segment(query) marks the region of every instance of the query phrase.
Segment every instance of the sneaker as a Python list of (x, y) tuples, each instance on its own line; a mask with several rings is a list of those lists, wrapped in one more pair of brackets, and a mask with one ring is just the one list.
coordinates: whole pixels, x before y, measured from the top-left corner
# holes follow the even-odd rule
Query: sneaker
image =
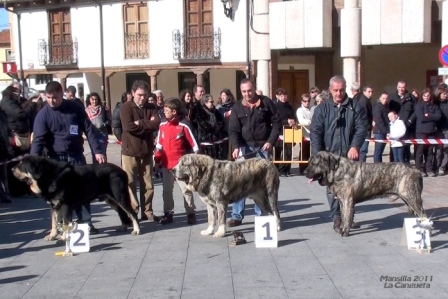
[(422, 178), (423, 177), (428, 177), (428, 174), (425, 172), (421, 171)]
[(228, 227), (233, 227), (240, 226), (242, 224), (242, 220), (232, 219), (228, 221), (227, 224)]
[(194, 213), (190, 213), (189, 215), (188, 213), (187, 219), (187, 223), (191, 225), (193, 225), (197, 223), (196, 217)]
[(156, 216), (152, 213), (148, 214), (143, 214), (140, 219), (140, 221), (145, 221), (147, 220), (149, 222), (158, 222), (160, 219), (160, 217)]
[(174, 212), (172, 211), (170, 212), (166, 212), (163, 214), (165, 215), (160, 218), (159, 223), (160, 224), (164, 225), (169, 224), (173, 222), (173, 218)]
[(90, 226), (89, 229), (90, 236), (91, 235), (95, 235), (99, 233), (99, 229), (95, 228), (94, 226)]
[(428, 173), (429, 177), (437, 177), (437, 174), (433, 172), (429, 172), (431, 173)]
[(445, 171), (443, 169), (439, 169), (438, 174), (438, 176), (444, 176), (445, 175)]

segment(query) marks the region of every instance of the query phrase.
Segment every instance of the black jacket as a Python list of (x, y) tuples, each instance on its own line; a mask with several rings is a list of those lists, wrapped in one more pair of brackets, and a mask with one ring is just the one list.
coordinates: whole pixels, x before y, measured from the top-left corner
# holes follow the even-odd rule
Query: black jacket
[(196, 117), (197, 129), (197, 136), (199, 142), (215, 142), (221, 140), (225, 137), (224, 134), (224, 119), (218, 110), (214, 109), (210, 112), (214, 115), (210, 115), (205, 109), (207, 109), (206, 107), (202, 107), (202, 108), (198, 110)]
[[(416, 134), (429, 134), (437, 132), (438, 128), (437, 127), (437, 122), (439, 122), (442, 116), (441, 111), (438, 106), (439, 105), (423, 102), (425, 101), (419, 101), (415, 106), (415, 112), (417, 121), (416, 124)], [(429, 116), (425, 116), (426, 113)]]
[(286, 102), (284, 103), (280, 101), (276, 101), (275, 105), (277, 109), (282, 126), (289, 126), (288, 121), (288, 119), (295, 119), (296, 121), (296, 115), (294, 112), (294, 110), (290, 103)]
[(357, 102), (356, 104), (347, 96), (339, 108), (330, 95), (328, 100), (316, 107), (312, 118), (310, 136), (312, 153), (313, 155), (321, 151), (328, 151), (346, 157), (349, 149), (353, 147), (360, 149), (364, 142), (366, 136), (367, 120), (364, 107)]
[(416, 119), (414, 113), (414, 109), (415, 101), (411, 94), (407, 93), (401, 98), (396, 91), (395, 93), (391, 94), (389, 98), (389, 109), (398, 113), (400, 118), (405, 124), (407, 128), (414, 127)]
[(229, 138), (232, 148), (234, 149), (246, 146), (262, 146), (267, 142), (273, 145), (275, 145), (281, 130), (281, 122), (275, 105), (269, 97), (261, 96), (260, 98), (260, 106), (252, 108), (243, 105), (243, 101), (238, 101), (233, 105), (229, 123)]
[(25, 134), (30, 133), (29, 115), (26, 110), (22, 108), (19, 102), (13, 99), (3, 99), (0, 103), (0, 108), (4, 111), (7, 116), (9, 127), (12, 131), (14, 131), (19, 134)]
[(390, 131), (389, 128), (389, 123), (388, 114), (390, 110), (388, 104), (384, 105), (379, 102), (373, 106), (373, 119), (375, 123), (375, 125), (373, 129), (373, 134), (382, 134), (386, 136)]
[(439, 104), (439, 108), (441, 111), (442, 116), (438, 124), (438, 129), (442, 130), (443, 131), (448, 131), (448, 100), (443, 101), (445, 102), (440, 102)]
[(2, 161), (8, 158), (10, 158), (14, 156), (14, 151), (10, 143), (11, 133), (8, 122), (7, 115), (0, 108), (0, 161)]
[(370, 132), (372, 131), (373, 115), (373, 111), (371, 100), (366, 97), (363, 93), (359, 93), (353, 99), (353, 101), (356, 105), (356, 101), (357, 102), (364, 107), (366, 113), (367, 121), (367, 131)]
[(122, 102), (118, 102), (113, 112), (111, 123), (111, 125), (114, 134), (119, 141), (121, 141), (122, 129), (122, 125), (120, 115), (121, 106), (124, 104)]

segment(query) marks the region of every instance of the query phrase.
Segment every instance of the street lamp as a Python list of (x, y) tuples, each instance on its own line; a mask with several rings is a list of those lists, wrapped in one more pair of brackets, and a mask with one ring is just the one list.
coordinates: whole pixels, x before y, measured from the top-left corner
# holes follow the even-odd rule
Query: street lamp
[(224, 12), (225, 16), (232, 20), (233, 16), (233, 5), (232, 0), (221, 0), (222, 4), (223, 2)]

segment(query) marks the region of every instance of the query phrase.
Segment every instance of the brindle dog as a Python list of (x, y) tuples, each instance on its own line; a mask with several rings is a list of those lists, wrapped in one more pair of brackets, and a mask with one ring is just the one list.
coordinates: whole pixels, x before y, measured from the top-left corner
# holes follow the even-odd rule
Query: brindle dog
[(185, 181), (188, 188), (192, 191), (198, 192), (203, 202), (207, 204), (208, 218), (208, 226), (206, 230), (200, 231), (202, 235), (212, 235), (217, 219), (218, 223), (218, 230), (214, 233), (213, 237), (224, 237), (226, 230), (226, 213), (228, 205), (242, 198), (247, 197), (251, 198), (260, 208), (264, 216), (269, 213), (275, 215), (277, 222), (277, 230), (280, 231), (280, 218), (278, 208), (278, 193), (280, 181), (278, 172), (274, 164), (265, 159), (256, 158), (235, 162), (215, 160), (205, 155), (189, 154), (184, 156), (180, 159), (178, 164), (173, 170), (174, 175), (178, 180)]
[(328, 186), (333, 195), (339, 199), (341, 204), (342, 223), (339, 231), (341, 236), (348, 236), (353, 219), (354, 205), (361, 202), (388, 195), (397, 195), (395, 199), (400, 198), (408, 205), (409, 210), (414, 212), (419, 217), (427, 217), (423, 208), (421, 195), (423, 188), (423, 180), (419, 171), (401, 163), (386, 163), (370, 164), (353, 161), (327, 152), (321, 151), (309, 159), (308, 167), (306, 170), (306, 176), (310, 183), (317, 180), (321, 186)]

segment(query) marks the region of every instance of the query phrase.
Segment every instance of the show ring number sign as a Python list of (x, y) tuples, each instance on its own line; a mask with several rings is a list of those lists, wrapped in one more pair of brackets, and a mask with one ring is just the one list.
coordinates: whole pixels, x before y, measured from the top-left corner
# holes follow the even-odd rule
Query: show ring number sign
[(408, 250), (431, 250), (431, 244), (430, 237), (431, 231), (430, 226), (433, 223), (426, 219), (423, 220), (418, 218), (405, 218), (402, 232), (401, 245), (407, 245)]
[(75, 228), (69, 233), (69, 242), (70, 250), (74, 253), (82, 253), (89, 252), (90, 250), (89, 229), (89, 225), (87, 224), (77, 224)]
[(275, 216), (272, 215), (268, 216), (255, 216), (255, 244), (256, 248), (277, 248), (278, 246), (277, 229), (277, 225)]

